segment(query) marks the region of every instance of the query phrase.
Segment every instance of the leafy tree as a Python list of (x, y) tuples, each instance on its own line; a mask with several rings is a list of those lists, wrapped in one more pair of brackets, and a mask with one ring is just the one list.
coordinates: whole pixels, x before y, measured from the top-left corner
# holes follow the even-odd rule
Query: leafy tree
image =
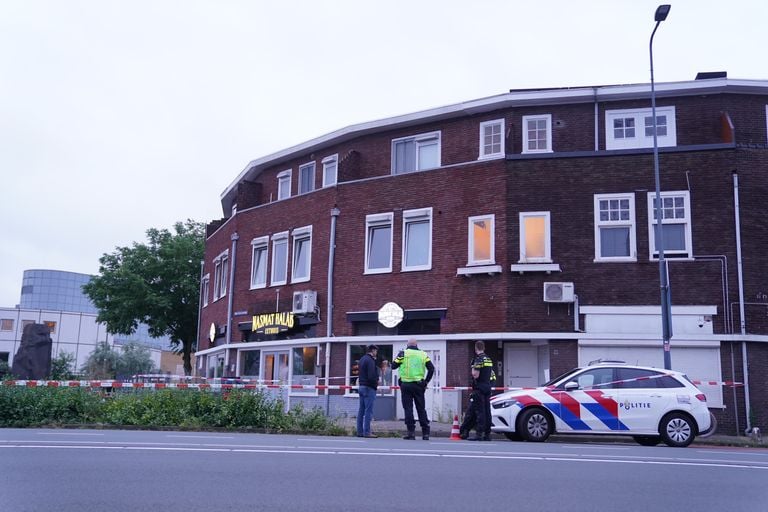
[(183, 355), (185, 374), (191, 374), (190, 355), (196, 344), (199, 297), (200, 262), (204, 252), (204, 225), (188, 219), (185, 223), (177, 222), (173, 231), (153, 229), (146, 230), (147, 244), (134, 242), (131, 247), (118, 247), (112, 254), (104, 254), (100, 259), (100, 274), (82, 288), (99, 310), (98, 321), (106, 322), (109, 332), (131, 335), (141, 322), (148, 325), (150, 335), (157, 337), (168, 335), (175, 350)]
[(86, 378), (99, 380), (112, 379), (116, 377), (119, 356), (105, 340), (98, 343), (94, 349), (88, 357), (81, 370), (85, 374)]
[(117, 375), (130, 376), (138, 374), (154, 373), (154, 365), (151, 358), (151, 354), (148, 347), (132, 340), (131, 342), (122, 345), (122, 354), (119, 354), (117, 368)]
[(75, 367), (76, 358), (74, 354), (70, 352), (62, 351), (51, 361), (51, 369), (50, 378), (53, 380), (72, 380)]

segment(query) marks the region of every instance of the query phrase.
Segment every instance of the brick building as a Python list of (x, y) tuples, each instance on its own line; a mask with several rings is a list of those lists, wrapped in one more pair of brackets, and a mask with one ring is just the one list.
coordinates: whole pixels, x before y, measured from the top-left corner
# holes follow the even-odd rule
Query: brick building
[[(220, 196), (225, 217), (208, 225), (204, 265), (196, 373), (214, 377), (246, 377), (297, 384), (355, 384), (356, 361), (368, 342), (379, 344), (379, 359), (390, 359), (414, 336), (435, 361), (439, 386), (466, 386), (473, 340), (484, 339), (502, 386), (534, 386), (593, 359), (606, 358), (663, 367), (658, 253), (655, 248), (653, 134), (649, 84), (560, 89), (525, 90), (351, 126), (250, 162)], [(768, 246), (765, 200), (768, 195), (768, 81), (733, 80), (720, 73), (705, 79), (657, 85), (657, 131), (660, 158), (664, 251), (668, 264), (672, 303), (671, 365), (696, 380), (718, 383), (701, 385), (724, 434), (768, 423), (768, 285), (765, 276)], [(354, 392), (305, 390), (288, 392), (288, 401), (323, 406), (331, 412), (357, 411)], [(449, 418), (463, 403), (458, 393), (436, 389), (427, 394), (433, 417)], [(383, 402), (398, 413), (393, 392), (383, 392)], [(735, 381), (749, 386), (721, 385)]]

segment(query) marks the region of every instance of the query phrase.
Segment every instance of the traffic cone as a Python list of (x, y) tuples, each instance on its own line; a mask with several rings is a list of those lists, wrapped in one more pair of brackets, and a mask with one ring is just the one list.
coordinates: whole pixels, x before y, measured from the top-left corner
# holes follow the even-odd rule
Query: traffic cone
[(450, 440), (458, 441), (462, 440), (460, 436), (460, 428), (459, 424), (458, 415), (455, 415), (454, 418), (452, 427), (451, 431)]

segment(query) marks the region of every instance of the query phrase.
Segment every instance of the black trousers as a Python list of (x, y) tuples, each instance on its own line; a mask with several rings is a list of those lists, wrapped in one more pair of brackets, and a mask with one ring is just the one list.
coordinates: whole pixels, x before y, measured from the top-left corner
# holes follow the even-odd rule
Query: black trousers
[(408, 431), (415, 431), (415, 420), (413, 410), (413, 406), (415, 405), (418, 418), (422, 431), (428, 431), (430, 424), (425, 407), (425, 387), (417, 382), (400, 382), (401, 401), (404, 411), (404, 421)]
[(491, 392), (490, 385), (478, 384), (475, 392), (478, 398), (477, 429), (478, 434), (485, 434), (490, 435), (491, 431), (491, 411), (490, 402)]
[(470, 395), (468, 410), (460, 427), (460, 433), (465, 433), (468, 435), (470, 431), (476, 427), (479, 413), (479, 409), (482, 403), (479, 397), (480, 393), (475, 390), (474, 389)]

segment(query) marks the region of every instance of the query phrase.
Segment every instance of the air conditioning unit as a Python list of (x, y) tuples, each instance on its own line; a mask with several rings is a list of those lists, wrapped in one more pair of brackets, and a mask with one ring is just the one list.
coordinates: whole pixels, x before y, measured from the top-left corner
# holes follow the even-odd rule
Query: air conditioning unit
[(293, 301), (292, 312), (296, 314), (304, 314), (311, 313), (315, 311), (317, 295), (317, 291), (310, 291), (298, 291), (293, 293)]
[(567, 303), (574, 302), (574, 284), (571, 282), (544, 282), (543, 297), (544, 302)]

